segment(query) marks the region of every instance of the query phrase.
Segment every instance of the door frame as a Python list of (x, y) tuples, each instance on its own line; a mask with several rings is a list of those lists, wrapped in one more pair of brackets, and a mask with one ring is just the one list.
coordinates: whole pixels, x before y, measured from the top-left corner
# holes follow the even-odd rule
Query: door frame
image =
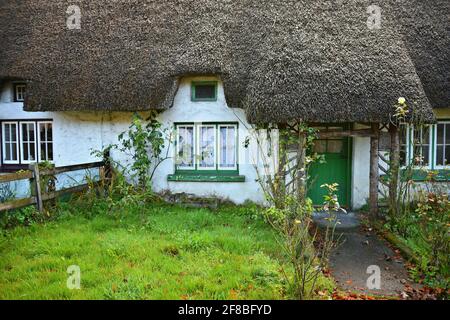
[[(351, 136), (343, 137), (348, 139), (347, 146), (347, 173), (346, 175), (347, 183), (345, 192), (347, 197), (347, 204), (340, 204), (342, 207), (350, 209), (352, 208), (352, 189), (353, 181), (352, 183), (353, 157), (353, 137)], [(312, 123), (308, 125), (311, 127), (341, 127), (345, 130), (349, 130), (353, 127), (352, 123)], [(320, 205), (314, 205), (314, 207), (318, 207)], [(319, 140), (321, 139), (316, 139)]]

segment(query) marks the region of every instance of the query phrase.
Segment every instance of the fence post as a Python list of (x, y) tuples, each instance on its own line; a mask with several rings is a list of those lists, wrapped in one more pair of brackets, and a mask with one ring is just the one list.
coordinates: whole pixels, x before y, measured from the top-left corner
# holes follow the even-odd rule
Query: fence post
[(30, 169), (33, 173), (34, 180), (32, 186), (32, 190), (33, 190), (32, 194), (36, 199), (37, 208), (39, 212), (43, 212), (43, 206), (41, 188), (40, 183), (40, 179), (39, 168), (38, 164), (31, 164), (29, 167)]
[(105, 150), (103, 154), (104, 170), (104, 179), (105, 185), (109, 185), (111, 183), (112, 179), (112, 172), (113, 174), (112, 168), (110, 150), (108, 149), (106, 150)]

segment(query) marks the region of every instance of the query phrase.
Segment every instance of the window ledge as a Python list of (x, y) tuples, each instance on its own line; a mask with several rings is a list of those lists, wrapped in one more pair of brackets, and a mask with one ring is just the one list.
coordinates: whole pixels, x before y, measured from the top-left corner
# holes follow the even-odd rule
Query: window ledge
[[(448, 169), (428, 169), (424, 170), (418, 169), (413, 169), (412, 172), (412, 180), (418, 182), (424, 182), (430, 180), (426, 177), (428, 176), (428, 172), (435, 172), (436, 174), (433, 179), (433, 181), (438, 182), (450, 182), (450, 170)], [(381, 176), (381, 178), (387, 180), (390, 178), (386, 174)], [(406, 170), (403, 168), (399, 170), (401, 170), (401, 174), (405, 174)], [(404, 175), (402, 178), (405, 179)]]
[(241, 175), (214, 175), (190, 174), (186, 174), (172, 174), (168, 175), (167, 180), (169, 181), (192, 182), (245, 182), (245, 176)]

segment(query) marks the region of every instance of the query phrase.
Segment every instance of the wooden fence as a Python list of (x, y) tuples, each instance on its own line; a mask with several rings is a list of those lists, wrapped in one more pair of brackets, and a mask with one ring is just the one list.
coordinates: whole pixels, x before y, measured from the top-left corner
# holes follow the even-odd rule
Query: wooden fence
[(105, 179), (108, 175), (109, 169), (105, 164), (105, 162), (96, 162), (90, 163), (59, 167), (40, 171), (38, 164), (33, 164), (29, 166), (29, 170), (19, 172), (0, 175), (0, 183), (5, 183), (28, 179), (30, 182), (31, 192), (31, 196), (26, 198), (16, 199), (9, 201), (0, 203), (0, 212), (8, 210), (21, 208), (31, 205), (36, 205), (37, 209), (41, 212), (43, 211), (43, 202), (47, 200), (53, 199), (65, 194), (80, 192), (85, 190), (89, 187), (89, 183), (82, 184), (53, 191), (42, 190), (42, 186), (41, 183), (42, 177), (54, 176), (61, 173), (99, 168), (99, 178), (98, 183)]

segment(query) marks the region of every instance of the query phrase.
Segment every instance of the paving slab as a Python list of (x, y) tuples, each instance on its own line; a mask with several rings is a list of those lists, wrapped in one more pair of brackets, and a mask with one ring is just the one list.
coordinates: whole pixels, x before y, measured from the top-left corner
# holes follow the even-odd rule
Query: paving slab
[[(340, 237), (340, 244), (332, 253), (330, 259), (330, 271), (339, 287), (343, 290), (373, 295), (390, 296), (400, 296), (406, 285), (417, 287), (409, 278), (408, 272), (405, 266), (406, 261), (397, 253), (393, 251), (386, 241), (378, 236), (374, 231), (369, 231), (362, 227), (360, 221), (360, 216), (354, 212), (347, 214), (339, 214), (337, 218), (341, 223), (337, 225), (336, 232)], [(367, 287), (367, 280), (373, 273), (374, 268), (380, 271), (380, 289), (372, 289)], [(321, 227), (326, 227), (328, 222), (324, 213), (315, 213), (314, 221)]]

